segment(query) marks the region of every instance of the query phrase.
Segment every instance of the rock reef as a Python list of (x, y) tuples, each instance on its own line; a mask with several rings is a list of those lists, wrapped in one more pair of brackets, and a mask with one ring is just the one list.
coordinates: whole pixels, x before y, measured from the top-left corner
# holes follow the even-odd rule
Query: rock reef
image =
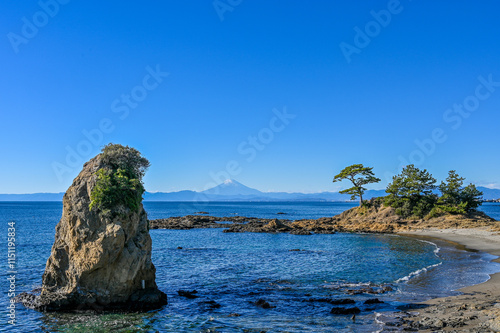
[(396, 214), (394, 208), (383, 205), (379, 200), (371, 199), (366, 207), (355, 207), (333, 217), (325, 217), (317, 219), (304, 219), (293, 221), (286, 219), (268, 219), (238, 216), (228, 217), (200, 216), (190, 215), (182, 217), (173, 217), (165, 219), (150, 220), (151, 229), (181, 229), (204, 228), (226, 228), (223, 232), (255, 232), (288, 233), (298, 235), (325, 234), (332, 234), (336, 232), (399, 233), (430, 228), (467, 228), (488, 227), (492, 230), (500, 230), (500, 222), (493, 219), (481, 212), (475, 212), (468, 215), (451, 214), (425, 219), (406, 219)]
[(44, 311), (94, 310), (102, 311), (117, 310), (147, 310), (157, 308), (167, 303), (167, 296), (158, 289), (155, 280), (155, 267), (151, 260), (152, 241), (149, 234), (147, 215), (141, 203), (137, 210), (132, 210), (123, 205), (115, 207), (111, 214), (102, 214), (98, 211), (89, 209), (91, 193), (97, 181), (96, 171), (104, 167), (99, 154), (84, 165), (83, 169), (66, 192), (63, 199), (63, 215), (56, 228), (55, 241), (43, 275), (41, 295), (25, 294), (19, 296), (20, 301), (29, 307)]

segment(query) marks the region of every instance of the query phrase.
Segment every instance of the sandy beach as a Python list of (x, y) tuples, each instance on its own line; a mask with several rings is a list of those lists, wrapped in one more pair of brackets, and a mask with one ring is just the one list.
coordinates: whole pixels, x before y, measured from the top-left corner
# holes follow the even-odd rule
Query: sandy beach
[[(480, 284), (460, 289), (462, 295), (433, 299), (422, 303), (424, 307), (416, 310), (403, 313), (398, 325), (402, 325), (407, 330), (412, 330), (422, 332), (500, 332), (500, 273), (492, 275), (488, 281)], [(458, 229), (430, 229), (401, 233), (402, 235), (437, 238), (448, 241), (472, 250), (477, 250), (489, 253), (496, 256), (500, 256), (500, 234), (489, 231), (487, 226), (480, 228)], [(494, 260), (500, 262), (499, 258)]]

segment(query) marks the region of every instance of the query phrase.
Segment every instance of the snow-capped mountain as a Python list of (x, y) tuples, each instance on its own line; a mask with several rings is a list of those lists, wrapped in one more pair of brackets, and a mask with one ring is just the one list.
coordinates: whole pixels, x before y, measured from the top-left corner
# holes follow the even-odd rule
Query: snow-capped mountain
[(204, 194), (229, 196), (240, 195), (260, 195), (264, 194), (260, 191), (246, 186), (233, 179), (228, 179), (222, 183), (210, 189), (200, 192)]

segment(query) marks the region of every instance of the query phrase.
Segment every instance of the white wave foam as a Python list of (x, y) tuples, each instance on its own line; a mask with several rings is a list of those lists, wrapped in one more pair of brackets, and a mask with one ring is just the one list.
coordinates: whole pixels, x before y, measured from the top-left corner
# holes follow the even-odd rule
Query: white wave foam
[(441, 248), (436, 244), (432, 242), (425, 240), (421, 240), (419, 239), (418, 241), (430, 244), (434, 246), (435, 248), (434, 253), (437, 257), (438, 256), (438, 252), (439, 254)]
[[(410, 274), (395, 281), (395, 283), (407, 282), (408, 281), (412, 278), (417, 276), (425, 272), (430, 269), (438, 266), (442, 264), (442, 262), (439, 262), (439, 263), (431, 265), (428, 266), (410, 273)], [(441, 249), (437, 244), (436, 244), (430, 241), (418, 239), (418, 241), (432, 245), (435, 247), (434, 251), (433, 251), (435, 256), (439, 258), (438, 252), (439, 253)]]
[(408, 281), (412, 278), (413, 278), (425, 272), (430, 269), (438, 266), (442, 264), (442, 262), (435, 264), (423, 268), (410, 273), (410, 274), (395, 281), (395, 283), (407, 282)]

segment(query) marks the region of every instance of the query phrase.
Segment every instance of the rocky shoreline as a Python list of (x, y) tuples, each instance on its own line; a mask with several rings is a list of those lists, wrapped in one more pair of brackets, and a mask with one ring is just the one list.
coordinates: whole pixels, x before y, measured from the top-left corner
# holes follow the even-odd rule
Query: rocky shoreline
[(149, 229), (169, 229), (186, 230), (196, 228), (225, 228), (224, 232), (248, 232), (287, 233), (299, 235), (312, 235), (313, 233), (328, 234), (339, 232), (393, 233), (415, 231), (434, 227), (439, 229), (488, 227), (496, 231), (500, 231), (500, 222), (493, 219), (481, 212), (475, 212), (468, 215), (454, 215), (450, 214), (428, 219), (406, 219), (394, 213), (394, 208), (384, 206), (373, 199), (368, 207), (354, 207), (336, 216), (313, 219), (290, 220), (286, 219), (270, 219), (238, 216), (224, 217), (192, 215), (151, 220), (149, 222)]

